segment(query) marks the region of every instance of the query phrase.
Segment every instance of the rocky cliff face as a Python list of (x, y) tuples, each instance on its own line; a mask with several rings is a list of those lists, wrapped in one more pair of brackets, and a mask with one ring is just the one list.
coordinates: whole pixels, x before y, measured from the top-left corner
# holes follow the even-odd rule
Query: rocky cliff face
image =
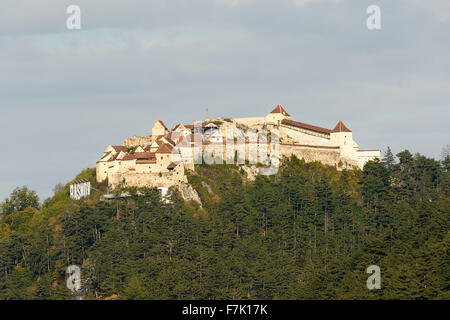
[(149, 145), (154, 141), (154, 137), (150, 136), (142, 137), (138, 136), (134, 136), (130, 138), (128, 138), (126, 139), (123, 144), (124, 146), (129, 147), (145, 146)]
[(247, 178), (249, 181), (253, 181), (255, 180), (257, 176), (259, 171), (257, 167), (255, 166), (242, 166), (243, 171), (247, 174)]
[(183, 198), (187, 201), (192, 201), (190, 200), (197, 202), (202, 206), (202, 203), (200, 198), (197, 192), (189, 183), (183, 182), (181, 184), (181, 193)]

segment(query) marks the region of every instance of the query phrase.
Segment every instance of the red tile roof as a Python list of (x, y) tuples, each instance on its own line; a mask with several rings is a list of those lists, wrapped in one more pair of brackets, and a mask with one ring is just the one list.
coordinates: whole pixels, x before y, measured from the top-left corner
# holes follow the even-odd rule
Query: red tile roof
[(168, 165), (167, 169), (170, 169), (168, 170), (176, 168), (179, 163), (172, 162)]
[(163, 154), (168, 154), (172, 153), (173, 147), (171, 145), (167, 144), (162, 144), (164, 145), (160, 146), (156, 152), (156, 153)]
[(269, 113), (280, 113), (286, 116), (290, 116), (283, 107), (279, 104)]
[(331, 132), (331, 130), (324, 128), (308, 124), (295, 121), (287, 119), (283, 119), (281, 124), (285, 124), (313, 131), (326, 134), (330, 134)]
[(280, 143), (280, 145), (288, 146), (299, 147), (313, 148), (324, 149), (340, 149), (340, 147), (338, 146), (320, 146), (314, 145), (296, 144), (284, 143)]
[(156, 159), (152, 160), (138, 160), (137, 159), (136, 164), (154, 164), (156, 163)]
[(156, 157), (155, 153), (149, 152), (139, 152), (134, 155), (135, 159), (141, 160), (145, 160), (156, 159)]
[(339, 121), (335, 127), (332, 131), (333, 133), (336, 132), (352, 132), (351, 130), (346, 127), (342, 121)]
[(128, 148), (124, 146), (112, 146), (113, 149), (117, 152), (123, 151), (124, 152), (128, 152)]
[(135, 156), (135, 154), (129, 154), (125, 155), (121, 160), (124, 161), (128, 161), (136, 159)]
[(195, 139), (198, 139), (199, 142), (202, 142), (203, 140), (203, 135), (201, 134), (190, 134), (190, 135), (183, 137), (183, 140), (179, 140), (178, 143), (185, 147), (186, 146), (190, 146), (190, 145), (195, 143), (196, 142)]
[(167, 137), (164, 138), (173, 146), (177, 145), (176, 144), (171, 138)]

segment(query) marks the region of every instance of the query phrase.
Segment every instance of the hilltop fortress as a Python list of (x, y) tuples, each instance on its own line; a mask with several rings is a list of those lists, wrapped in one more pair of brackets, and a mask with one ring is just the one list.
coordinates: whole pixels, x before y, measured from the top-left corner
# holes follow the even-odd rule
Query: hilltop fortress
[[(142, 137), (136, 136), (126, 139), (122, 146), (111, 145), (107, 147), (97, 165), (97, 181), (101, 182), (107, 179), (110, 187), (114, 188), (120, 185), (143, 187), (144, 186), (156, 187), (163, 190), (175, 185), (181, 189), (187, 182), (185, 170), (195, 170), (195, 163), (200, 163), (195, 155), (204, 155), (205, 149), (213, 150), (213, 157), (227, 163), (233, 163), (228, 161), (230, 156), (234, 159), (235, 154), (246, 160), (239, 162), (248, 172), (248, 160), (254, 152), (265, 153), (269, 156), (274, 153), (275, 145), (270, 146), (270, 134), (277, 133), (277, 151), (280, 157), (294, 155), (308, 162), (317, 161), (333, 166), (338, 170), (356, 168), (362, 168), (367, 161), (380, 158), (380, 150), (366, 150), (360, 149), (353, 139), (352, 132), (340, 120), (332, 130), (292, 120), (290, 116), (282, 106), (278, 105), (265, 117), (225, 119), (215, 118), (193, 125), (178, 124), (170, 131), (161, 120), (156, 121), (152, 129), (152, 135)], [(247, 136), (230, 137), (228, 132), (262, 132), (268, 132), (269, 139), (266, 144), (253, 140)], [(232, 151), (226, 150), (226, 146), (231, 146)], [(256, 151), (252, 151), (252, 146), (256, 146)], [(241, 145), (236, 144), (239, 139)]]

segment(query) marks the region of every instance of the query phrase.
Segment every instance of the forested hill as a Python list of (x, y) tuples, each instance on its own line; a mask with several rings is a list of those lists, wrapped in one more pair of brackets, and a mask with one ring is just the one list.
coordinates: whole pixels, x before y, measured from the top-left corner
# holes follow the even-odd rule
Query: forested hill
[[(333, 168), (292, 158), (285, 161), (275, 177), (258, 176), (255, 182), (247, 181), (245, 171), (235, 166), (198, 166), (196, 172), (190, 174), (189, 181), (199, 192), (204, 207), (186, 202), (174, 191), (170, 203), (163, 202), (157, 190), (141, 189), (139, 196), (106, 202), (99, 200), (107, 186), (95, 183), (95, 169), (84, 170), (75, 180), (89, 179), (95, 189), (92, 195), (84, 201), (70, 201), (68, 184), (40, 206), (35, 193), (25, 188), (17, 189), (3, 203), (0, 224), (0, 299), (70, 299), (74, 296), (66, 287), (66, 270), (69, 265), (79, 265), (81, 269), (83, 297), (87, 299), (450, 299), (449, 219), (450, 211), (450, 156), (441, 162), (405, 151), (394, 157), (388, 152), (383, 162), (369, 162), (362, 171), (337, 171)], [(381, 267), (381, 290), (368, 290), (366, 270), (371, 264)]]

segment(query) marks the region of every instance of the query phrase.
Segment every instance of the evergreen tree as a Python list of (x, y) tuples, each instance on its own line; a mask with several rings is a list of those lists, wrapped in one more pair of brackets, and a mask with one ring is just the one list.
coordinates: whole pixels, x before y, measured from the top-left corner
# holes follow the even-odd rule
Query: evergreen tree
[(395, 162), (395, 158), (392, 152), (390, 147), (388, 146), (384, 156), (382, 160), (382, 162), (386, 164), (386, 167), (390, 170), (392, 170), (394, 166)]
[[(83, 171), (80, 176), (93, 182), (93, 194), (87, 199), (76, 201), (69, 198), (68, 186), (64, 186), (39, 209), (33, 191), (17, 192), (4, 202), (7, 214), (0, 219), (0, 299), (71, 299), (75, 295), (66, 288), (66, 268), (74, 263), (81, 268), (83, 291), (79, 294), (85, 299), (380, 299), (449, 299), (450, 283), (449, 233), (450, 207), (448, 157), (439, 161), (405, 151), (398, 154), (399, 163), (369, 161), (362, 170), (337, 170), (319, 163), (307, 163), (294, 157), (284, 160), (277, 175), (268, 177), (259, 176), (252, 182), (235, 166), (199, 166), (188, 175), (189, 182), (199, 190), (203, 206), (183, 201), (177, 190), (171, 190), (171, 202), (165, 203), (156, 189), (142, 188), (126, 188), (115, 191), (129, 193), (130, 197), (101, 202), (100, 195), (107, 191), (107, 186), (95, 182), (95, 170)], [(367, 267), (375, 264), (381, 268), (382, 290), (366, 289)]]

